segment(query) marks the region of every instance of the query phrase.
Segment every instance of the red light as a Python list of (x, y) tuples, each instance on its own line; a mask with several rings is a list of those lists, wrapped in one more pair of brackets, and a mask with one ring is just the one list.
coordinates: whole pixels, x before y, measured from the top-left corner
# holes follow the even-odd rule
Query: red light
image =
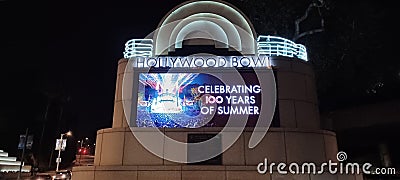
[(86, 154), (86, 149), (84, 149), (83, 152), (83, 154)]
[(79, 152), (83, 151), (82, 150), (81, 147), (78, 151)]

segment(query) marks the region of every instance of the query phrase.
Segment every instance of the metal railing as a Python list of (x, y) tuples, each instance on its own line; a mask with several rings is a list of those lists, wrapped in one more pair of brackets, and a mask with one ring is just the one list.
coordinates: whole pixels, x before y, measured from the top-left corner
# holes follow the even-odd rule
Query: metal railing
[[(276, 56), (295, 57), (307, 61), (307, 53), (306, 49), (304, 45), (294, 43), (294, 42), (287, 39), (275, 36), (264, 35), (260, 35), (257, 39), (257, 46), (258, 54), (256, 55)], [(126, 42), (125, 46), (125, 50), (123, 53), (125, 58), (136, 57), (151, 57), (153, 52), (153, 39), (133, 39)]]
[(258, 53), (258, 55), (277, 56), (295, 57), (303, 60), (307, 61), (307, 54), (306, 49), (304, 45), (294, 43), (294, 42), (287, 39), (275, 36), (264, 35), (260, 35), (257, 39)]
[(125, 51), (123, 52), (124, 56), (124, 58), (137, 57), (150, 57), (152, 56), (153, 46), (153, 40), (151, 39), (131, 39), (125, 43)]

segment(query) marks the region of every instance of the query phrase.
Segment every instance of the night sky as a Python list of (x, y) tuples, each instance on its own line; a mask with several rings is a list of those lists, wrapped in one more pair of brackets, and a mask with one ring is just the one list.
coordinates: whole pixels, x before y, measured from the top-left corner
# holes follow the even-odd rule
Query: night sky
[[(29, 2), (1, 1), (2, 32), (1, 39), (1, 76), (2, 86), (0, 119), (7, 124), (0, 128), (2, 132), (13, 132), (17, 130), (22, 132), (26, 129), (23, 125), (43, 120), (48, 100), (52, 98), (48, 117), (49, 121), (57, 121), (60, 109), (64, 106), (62, 119), (68, 118), (66, 125), (71, 127), (63, 130), (73, 129), (78, 137), (94, 136), (99, 128), (111, 127), (116, 74), (117, 61), (123, 57), (124, 43), (131, 38), (141, 38), (154, 29), (163, 15), (178, 3), (167, 2), (159, 3), (159, 8), (152, 7), (156, 1), (138, 4), (133, 1), (108, 3), (104, 2), (69, 2), (53, 4), (49, 2), (41, 4)], [(150, 18), (142, 18), (147, 14)]]
[[(42, 151), (47, 151), (61, 132), (72, 130), (74, 134), (71, 142), (86, 137), (94, 140), (97, 130), (111, 127), (112, 121), (117, 61), (123, 57), (124, 45), (127, 40), (134, 38), (142, 38), (155, 29), (164, 15), (183, 0), (110, 1), (30, 1), (0, 0), (0, 80), (1, 84), (0, 99), (0, 148), (13, 154), (17, 154), (16, 145), (19, 139), (19, 134), (23, 134), (28, 126), (35, 137), (34, 145), (38, 145), (43, 126), (45, 124), (44, 138), (42, 144)], [(368, 103), (364, 99), (384, 99), (398, 98), (400, 75), (399, 60), (393, 47), (394, 35), (390, 20), (394, 13), (393, 6), (387, 5), (385, 1), (329, 1), (330, 9), (325, 11), (327, 31), (298, 41), (306, 45), (312, 62), (316, 67), (322, 110), (340, 108), (356, 102)], [(266, 1), (258, 0), (268, 7), (270, 2), (272, 11), (261, 16), (253, 14), (261, 7), (249, 7), (257, 1), (238, 1), (230, 1), (252, 19), (257, 32), (261, 34), (274, 34), (291, 39), (290, 33), (293, 29), (293, 18), (302, 14), (310, 1), (280, 1), (274, 0)], [(355, 22), (347, 19), (353, 15), (358, 28), (354, 31), (348, 31)], [(264, 23), (279, 18), (282, 23)], [(370, 97), (371, 90), (378, 91), (377, 95)], [(348, 48), (347, 38), (350, 33), (351, 43)], [(380, 89), (379, 82), (384, 82), (386, 87)], [(287, 16), (280, 13), (288, 11)], [(47, 119), (45, 113), (48, 104)], [(356, 86), (349, 89), (349, 85)]]

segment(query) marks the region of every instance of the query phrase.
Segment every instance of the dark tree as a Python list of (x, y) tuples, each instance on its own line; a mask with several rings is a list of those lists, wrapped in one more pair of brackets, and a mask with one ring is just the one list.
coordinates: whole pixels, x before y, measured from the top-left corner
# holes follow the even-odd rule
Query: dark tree
[(344, 1), (322, 0), (300, 0), (296, 1), (284, 0), (242, 0), (235, 4), (240, 7), (253, 23), (257, 32), (264, 35), (277, 35), (305, 45), (307, 49), (310, 62), (314, 65), (316, 76), (321, 111), (342, 108), (346, 106), (397, 98), (400, 91), (400, 61), (395, 59), (394, 39), (397, 35), (393, 33), (394, 21), (394, 6), (386, 2), (367, 0)]

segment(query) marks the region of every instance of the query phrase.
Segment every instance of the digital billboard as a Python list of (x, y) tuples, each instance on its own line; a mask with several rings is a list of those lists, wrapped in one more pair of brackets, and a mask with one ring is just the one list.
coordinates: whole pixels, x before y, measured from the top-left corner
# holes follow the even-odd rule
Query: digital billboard
[(138, 73), (138, 79), (136, 127), (153, 127), (176, 128), (220, 127), (224, 127), (227, 121), (230, 116), (246, 116), (247, 118), (242, 120), (247, 122), (246, 126), (254, 126), (260, 114), (262, 89), (254, 72), (240, 72), (240, 76), (241, 82), (237, 81), (237, 72), (220, 72), (208, 73), (198, 72), (194, 73), (178, 72), (174, 73), (156, 72), (148, 72), (144, 73)]

